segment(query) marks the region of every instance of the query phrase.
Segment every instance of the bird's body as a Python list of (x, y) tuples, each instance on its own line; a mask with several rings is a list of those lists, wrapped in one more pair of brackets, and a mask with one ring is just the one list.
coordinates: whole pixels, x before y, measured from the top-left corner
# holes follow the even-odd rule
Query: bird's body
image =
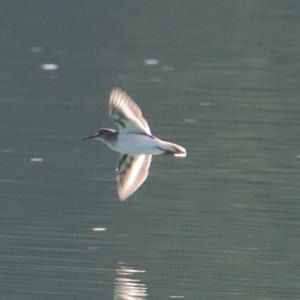
[(161, 141), (155, 137), (144, 134), (136, 133), (117, 133), (117, 138), (114, 143), (108, 146), (113, 150), (122, 153), (133, 155), (147, 154), (156, 155), (164, 153), (164, 151), (160, 148)]
[(93, 138), (98, 139), (108, 145), (108, 147), (117, 152), (122, 153), (116, 170), (117, 174), (118, 192), (120, 199), (124, 200), (137, 190), (147, 177), (151, 163), (152, 155), (168, 154), (180, 157), (186, 157), (186, 149), (176, 144), (164, 141), (152, 135), (147, 121), (143, 118), (141, 110), (129, 96), (119, 88), (116, 88), (111, 91), (109, 102), (109, 114), (112, 120), (117, 124), (119, 131), (107, 128), (98, 131), (93, 135), (83, 139)]

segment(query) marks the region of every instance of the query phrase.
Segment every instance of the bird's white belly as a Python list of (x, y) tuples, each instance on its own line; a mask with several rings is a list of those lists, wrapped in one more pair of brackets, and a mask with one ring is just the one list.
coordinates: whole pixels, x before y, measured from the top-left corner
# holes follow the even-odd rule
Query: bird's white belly
[(115, 143), (109, 147), (112, 147), (110, 148), (116, 151), (121, 153), (134, 155), (145, 154), (150, 154), (154, 155), (163, 154), (161, 153), (165, 152), (158, 148), (160, 144), (160, 140), (155, 138), (150, 137), (146, 135), (131, 133), (133, 134), (127, 133), (125, 134), (119, 133), (117, 139), (116, 143)]

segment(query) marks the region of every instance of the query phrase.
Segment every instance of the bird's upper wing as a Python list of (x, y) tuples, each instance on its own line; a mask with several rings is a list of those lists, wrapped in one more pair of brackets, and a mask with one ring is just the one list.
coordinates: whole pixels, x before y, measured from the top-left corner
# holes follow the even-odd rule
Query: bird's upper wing
[(113, 122), (115, 122), (119, 128), (120, 132), (141, 133), (145, 133), (151, 136), (151, 131), (149, 126), (147, 122), (144, 118), (141, 110), (135, 102), (123, 91), (119, 88), (115, 88), (110, 92), (109, 105), (109, 115)]
[(121, 201), (125, 200), (139, 188), (146, 179), (148, 175), (150, 166), (151, 165), (152, 155), (142, 155), (132, 156), (125, 154), (121, 156), (121, 157), (118, 163), (118, 166), (116, 170), (117, 176), (116, 175), (117, 180), (117, 184), (118, 194)]

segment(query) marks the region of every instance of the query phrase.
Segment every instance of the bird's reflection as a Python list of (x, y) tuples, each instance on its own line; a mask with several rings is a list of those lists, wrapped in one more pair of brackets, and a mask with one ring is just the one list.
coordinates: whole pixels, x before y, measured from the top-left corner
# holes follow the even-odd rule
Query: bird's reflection
[(139, 279), (137, 277), (140, 273), (144, 273), (146, 270), (141, 270), (130, 267), (124, 263), (120, 262), (116, 270), (115, 284), (114, 297), (115, 300), (141, 300), (146, 299), (147, 295), (147, 288), (145, 284)]

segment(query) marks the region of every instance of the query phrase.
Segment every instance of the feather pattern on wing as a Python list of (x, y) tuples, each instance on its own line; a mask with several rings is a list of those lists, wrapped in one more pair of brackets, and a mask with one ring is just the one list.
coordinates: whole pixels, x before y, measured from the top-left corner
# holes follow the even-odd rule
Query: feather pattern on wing
[(141, 110), (138, 106), (124, 91), (119, 88), (115, 88), (110, 92), (109, 105), (109, 115), (113, 122), (115, 122), (121, 132), (140, 133), (145, 133), (151, 136), (151, 131), (149, 126), (147, 122), (144, 118)]
[(139, 188), (146, 179), (148, 175), (150, 164), (151, 166), (152, 155), (142, 155), (132, 156), (125, 154), (120, 157), (116, 171), (117, 175), (116, 177), (117, 179), (117, 185), (119, 198), (123, 201), (125, 200)]

